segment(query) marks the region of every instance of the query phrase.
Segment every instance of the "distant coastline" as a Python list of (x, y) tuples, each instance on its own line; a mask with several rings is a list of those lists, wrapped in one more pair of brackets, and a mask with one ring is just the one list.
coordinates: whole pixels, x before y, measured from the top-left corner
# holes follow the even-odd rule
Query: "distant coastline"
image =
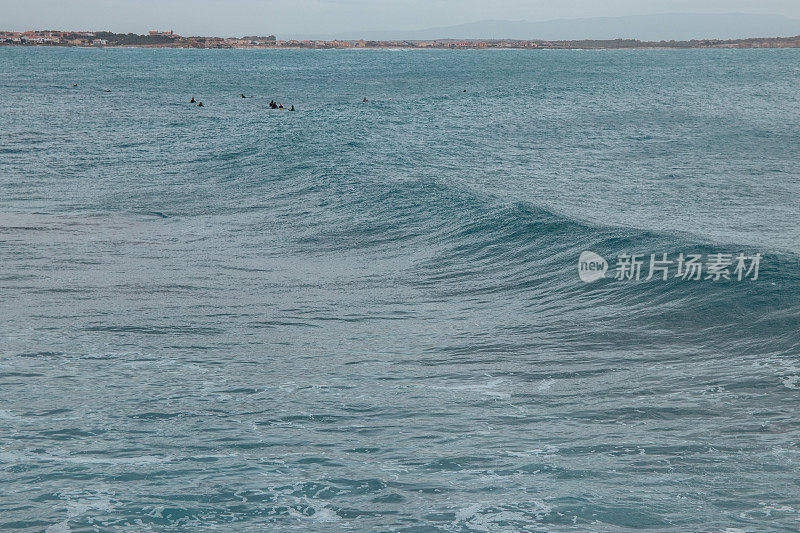
[(45, 30), (19, 32), (0, 31), (0, 46), (115, 47), (169, 48), (222, 49), (456, 49), (684, 49), (723, 48), (733, 49), (756, 48), (800, 48), (800, 35), (788, 37), (760, 37), (727, 40), (713, 39), (675, 41), (643, 41), (634, 39), (584, 40), (457, 39), (411, 40), (280, 40), (271, 35), (264, 37), (252, 36), (237, 38), (205, 37), (199, 36), (185, 37), (169, 32), (152, 31), (145, 35), (131, 34), (119, 34), (105, 31), (89, 32)]

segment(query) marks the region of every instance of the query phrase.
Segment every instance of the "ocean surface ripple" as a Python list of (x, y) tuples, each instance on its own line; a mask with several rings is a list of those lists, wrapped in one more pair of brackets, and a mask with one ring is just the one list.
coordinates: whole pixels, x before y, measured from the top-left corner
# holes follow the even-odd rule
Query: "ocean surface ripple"
[[(0, 529), (34, 532), (235, 530), (396, 531), (796, 531), (800, 526), (800, 225), (800, 50), (576, 51), (282, 51), (0, 48), (0, 400)], [(760, 279), (728, 282), (669, 280), (580, 282), (576, 261), (585, 249), (610, 259), (621, 253), (762, 253)], [(266, 107), (270, 99), (298, 108), (294, 113)]]

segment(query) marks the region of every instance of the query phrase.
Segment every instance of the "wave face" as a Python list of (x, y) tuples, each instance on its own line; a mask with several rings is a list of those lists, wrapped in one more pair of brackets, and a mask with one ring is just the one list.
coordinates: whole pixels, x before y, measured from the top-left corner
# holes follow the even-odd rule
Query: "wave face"
[[(82, 50), (0, 48), (0, 116), (5, 117), (0, 149), (0, 436), (0, 527), (29, 531), (251, 529), (431, 531), (793, 530), (800, 516), (797, 494), (800, 291), (798, 50), (566, 52)], [(715, 254), (763, 254), (757, 281), (614, 280), (612, 271), (618, 254)], [(578, 257), (590, 250), (612, 263), (607, 278), (585, 284), (578, 278)], [(269, 99), (297, 107), (295, 113), (267, 108)]]

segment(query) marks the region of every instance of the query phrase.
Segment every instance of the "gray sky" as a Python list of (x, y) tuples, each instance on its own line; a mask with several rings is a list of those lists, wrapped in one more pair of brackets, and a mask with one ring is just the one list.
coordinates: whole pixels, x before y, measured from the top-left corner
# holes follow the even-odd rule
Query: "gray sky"
[(295, 34), (328, 34), (340, 32), (398, 29), (417, 29), (451, 25), (488, 19), (541, 21), (550, 19), (673, 13), (760, 13), (777, 14), (800, 19), (800, 0), (482, 0), (0, 0), (0, 29), (108, 29), (113, 31), (143, 33), (151, 29), (173, 29), (181, 35), (261, 35), (273, 33), (280, 37)]

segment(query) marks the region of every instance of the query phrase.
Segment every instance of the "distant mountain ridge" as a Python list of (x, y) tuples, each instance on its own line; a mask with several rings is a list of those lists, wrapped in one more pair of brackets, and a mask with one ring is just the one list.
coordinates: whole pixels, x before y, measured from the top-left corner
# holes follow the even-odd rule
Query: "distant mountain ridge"
[(444, 27), (404, 31), (400, 30), (349, 32), (323, 36), (292, 36), (296, 38), (328, 38), (379, 40), (487, 39), (556, 40), (607, 39), (625, 38), (651, 41), (705, 39), (736, 39), (752, 37), (800, 36), (800, 21), (778, 15), (744, 14), (686, 14), (674, 13), (668, 14), (572, 19), (562, 19), (540, 22), (489, 20)]

